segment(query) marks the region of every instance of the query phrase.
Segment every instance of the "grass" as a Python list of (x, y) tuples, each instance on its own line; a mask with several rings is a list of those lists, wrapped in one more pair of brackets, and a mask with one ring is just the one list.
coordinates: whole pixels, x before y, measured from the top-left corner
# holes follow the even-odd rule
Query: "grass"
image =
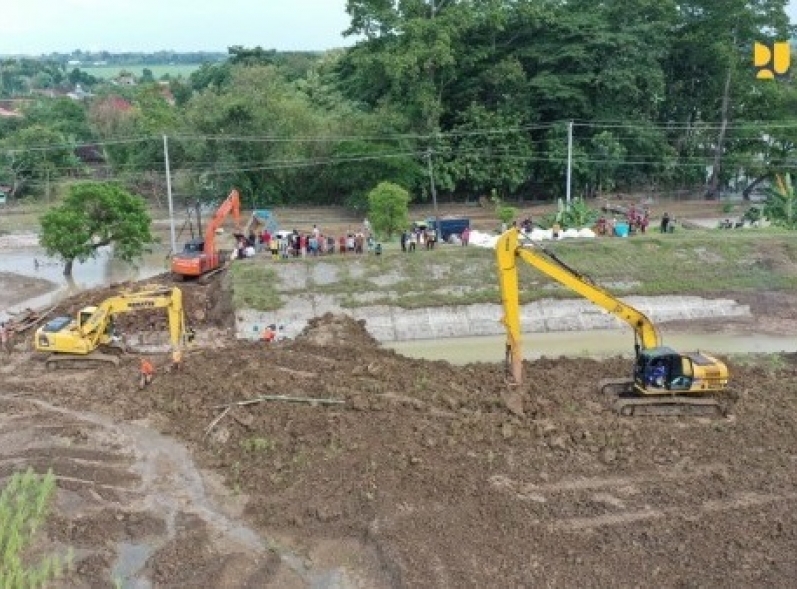
[[(625, 239), (603, 239), (563, 241), (546, 246), (563, 261), (618, 296), (639, 295), (706, 295), (731, 291), (786, 290), (797, 288), (797, 239), (794, 233), (769, 229), (737, 231), (698, 230), (666, 235), (656, 233)], [(294, 295), (310, 292), (334, 297), (340, 305), (348, 308), (386, 304), (408, 309), (435, 306), (469, 304), (500, 301), (493, 250), (444, 246), (432, 252), (418, 251), (410, 255), (388, 248), (382, 256), (339, 256), (275, 262), (262, 257), (233, 267), (232, 278), (236, 306), (268, 311), (278, 309)], [(525, 303), (545, 298), (573, 298), (577, 297), (525, 264), (520, 264), (521, 301)], [(279, 283), (278, 278), (279, 265), (299, 265), (312, 279), (301, 286)], [(312, 280), (322, 270), (325, 275), (335, 274), (335, 281)]]
[(265, 311), (277, 310), (282, 307), (283, 301), (277, 289), (277, 275), (273, 267), (249, 262), (233, 264), (230, 269), (230, 277), (233, 289), (233, 303), (236, 308), (250, 308)]
[(15, 473), (10, 479), (0, 494), (0, 584), (3, 588), (32, 587), (43, 587), (50, 581), (59, 577), (72, 558), (71, 551), (64, 559), (57, 554), (46, 555), (37, 565), (31, 565), (25, 557), (25, 552), (31, 546), (35, 534), (45, 522), (56, 486), (54, 474), (50, 470), (46, 475), (38, 476), (30, 467), (27, 471)]
[(181, 76), (187, 77), (194, 71), (200, 68), (201, 64), (150, 65), (141, 64), (122, 66), (118, 65), (100, 66), (79, 66), (81, 70), (93, 76), (103, 79), (109, 79), (114, 78), (123, 71), (130, 72), (139, 78), (143, 73), (143, 69), (147, 68), (151, 70), (155, 78), (158, 79), (163, 75), (168, 74), (173, 77)]

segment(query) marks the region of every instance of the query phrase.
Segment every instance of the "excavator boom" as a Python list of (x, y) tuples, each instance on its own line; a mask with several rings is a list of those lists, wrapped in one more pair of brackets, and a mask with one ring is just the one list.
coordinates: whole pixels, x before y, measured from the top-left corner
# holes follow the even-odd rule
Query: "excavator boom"
[(216, 232), (223, 224), (229, 214), (232, 213), (235, 223), (236, 229), (240, 230), (241, 223), (240, 212), (240, 196), (237, 190), (233, 189), (226, 199), (219, 207), (213, 217), (208, 223), (206, 228), (205, 235), (204, 250), (206, 254), (215, 252), (215, 244)]

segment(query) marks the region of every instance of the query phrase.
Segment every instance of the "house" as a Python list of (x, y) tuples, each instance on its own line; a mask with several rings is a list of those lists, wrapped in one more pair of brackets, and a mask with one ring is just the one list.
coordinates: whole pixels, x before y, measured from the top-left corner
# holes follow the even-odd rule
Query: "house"
[(67, 93), (68, 97), (74, 100), (84, 100), (93, 96), (93, 94), (84, 90), (80, 84), (76, 84), (75, 89), (71, 92)]
[(136, 80), (134, 75), (129, 72), (123, 71), (118, 74), (118, 76), (112, 80), (112, 83), (117, 85), (124, 86), (132, 86), (136, 85)]

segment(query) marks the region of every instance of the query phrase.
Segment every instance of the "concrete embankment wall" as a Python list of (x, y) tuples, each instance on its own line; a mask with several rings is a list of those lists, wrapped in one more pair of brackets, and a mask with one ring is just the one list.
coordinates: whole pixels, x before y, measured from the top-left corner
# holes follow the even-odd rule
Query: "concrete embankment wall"
[[(283, 325), (284, 335), (290, 338), (299, 334), (311, 319), (327, 313), (344, 313), (358, 320), (365, 320), (366, 329), (381, 342), (494, 335), (504, 334), (505, 330), (500, 321), (502, 314), (501, 306), (497, 304), (482, 304), (451, 306), (408, 310), (393, 306), (368, 306), (351, 309), (339, 307), (330, 297), (301, 295), (289, 298), (283, 309), (271, 313), (244, 309), (236, 311), (236, 328), (238, 337), (244, 339), (256, 339), (266, 325), (272, 324)], [(547, 299), (524, 305), (521, 312), (522, 331), (530, 333), (576, 331), (615, 328), (625, 324), (587, 301)], [(632, 296), (622, 300), (644, 313), (656, 323), (677, 320), (741, 317), (750, 316), (750, 308), (729, 299), (707, 299), (693, 296), (642, 297)]]

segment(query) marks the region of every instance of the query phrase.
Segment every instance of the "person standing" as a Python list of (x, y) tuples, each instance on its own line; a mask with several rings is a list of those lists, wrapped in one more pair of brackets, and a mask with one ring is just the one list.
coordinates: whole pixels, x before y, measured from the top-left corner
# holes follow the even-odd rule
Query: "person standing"
[(661, 220), (660, 229), (661, 233), (667, 233), (669, 228), (670, 221), (670, 217), (668, 213), (666, 212), (665, 212)]
[(150, 361), (146, 358), (141, 358), (140, 375), (140, 388), (142, 389), (151, 384), (153, 380), (155, 371), (154, 367)]
[(2, 349), (5, 354), (10, 355), (11, 353), (11, 347), (10, 343), (11, 335), (11, 331), (9, 327), (5, 323), (0, 323), (0, 345)]
[(461, 235), (461, 238), (462, 246), (468, 246), (469, 242), (470, 232), (470, 228), (466, 226)]

